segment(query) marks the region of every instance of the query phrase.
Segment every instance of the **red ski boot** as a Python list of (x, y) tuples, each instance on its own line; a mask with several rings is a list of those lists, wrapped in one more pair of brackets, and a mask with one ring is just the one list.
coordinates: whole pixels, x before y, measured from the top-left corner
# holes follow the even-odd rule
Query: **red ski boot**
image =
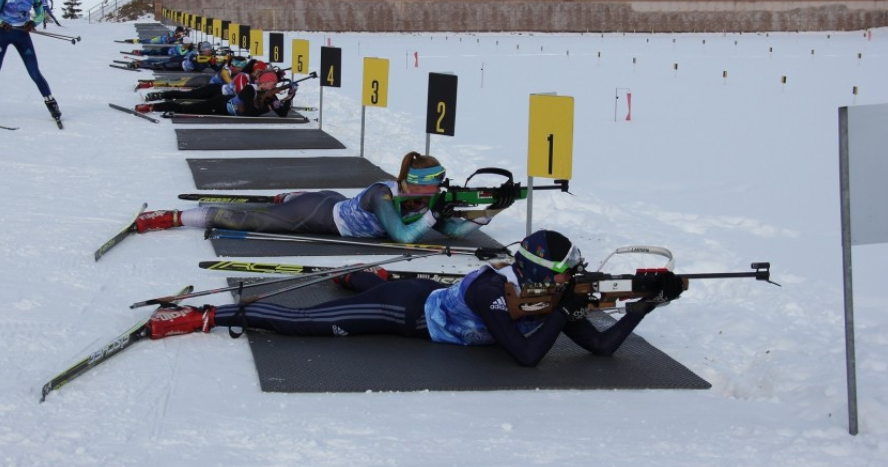
[(186, 334), (199, 331), (207, 333), (215, 326), (214, 316), (216, 307), (209, 305), (205, 305), (200, 308), (185, 306), (169, 308), (161, 308), (153, 313), (148, 323), (151, 339), (158, 339), (173, 335)]
[(139, 113), (149, 113), (153, 111), (153, 104), (139, 104), (137, 105), (136, 105), (134, 110)]
[(162, 211), (151, 211), (140, 214), (136, 219), (136, 230), (139, 234), (151, 230), (162, 230), (181, 226), (180, 211), (176, 210), (166, 210)]

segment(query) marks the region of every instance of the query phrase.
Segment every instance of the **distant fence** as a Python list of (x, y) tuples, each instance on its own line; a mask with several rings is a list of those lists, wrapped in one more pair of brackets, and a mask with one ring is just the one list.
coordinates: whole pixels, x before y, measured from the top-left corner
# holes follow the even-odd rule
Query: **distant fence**
[(129, 3), (129, 0), (104, 0), (101, 4), (93, 6), (87, 13), (87, 16), (90, 23), (104, 21), (110, 18), (116, 18), (119, 12), (121, 7)]
[(737, 32), (859, 30), (888, 25), (888, 1), (803, 1), (799, 0), (769, 1), (742, 0), (720, 1), (536, 0), (257, 0), (242, 1), (222, 0), (155, 0), (155, 15), (160, 19), (163, 8), (208, 17), (219, 18), (265, 30), (349, 31), (374, 32), (488, 32), (511, 31), (566, 32)]

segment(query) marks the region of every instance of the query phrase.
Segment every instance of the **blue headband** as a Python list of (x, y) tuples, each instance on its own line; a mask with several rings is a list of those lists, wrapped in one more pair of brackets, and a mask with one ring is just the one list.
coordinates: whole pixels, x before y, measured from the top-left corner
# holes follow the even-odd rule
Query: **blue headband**
[(417, 168), (409, 167), (406, 179), (407, 183), (418, 185), (435, 185), (439, 184), (444, 180), (445, 170), (441, 165), (432, 167), (419, 169)]

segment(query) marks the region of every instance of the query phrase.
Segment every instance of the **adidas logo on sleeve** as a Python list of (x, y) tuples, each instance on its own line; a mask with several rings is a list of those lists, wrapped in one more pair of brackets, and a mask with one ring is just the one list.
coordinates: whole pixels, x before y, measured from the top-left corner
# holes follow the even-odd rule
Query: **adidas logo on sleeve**
[(500, 296), (490, 305), (490, 310), (508, 311), (508, 308), (504, 297)]

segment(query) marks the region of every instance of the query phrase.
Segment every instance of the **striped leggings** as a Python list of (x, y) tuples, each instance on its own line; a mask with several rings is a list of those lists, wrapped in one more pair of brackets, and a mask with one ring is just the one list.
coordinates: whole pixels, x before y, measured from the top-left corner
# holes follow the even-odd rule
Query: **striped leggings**
[[(350, 282), (351, 288), (359, 292), (352, 296), (305, 308), (292, 308), (275, 304), (261, 303), (251, 304), (245, 307), (247, 327), (272, 331), (285, 335), (312, 336), (338, 336), (380, 334), (388, 334), (429, 339), (424, 310), (425, 301), (432, 291), (446, 286), (430, 280), (416, 279), (385, 282), (373, 273), (357, 272), (351, 274)], [(215, 320), (216, 326), (239, 326), (243, 323), (235, 316), (239, 305), (225, 305), (216, 309)]]

